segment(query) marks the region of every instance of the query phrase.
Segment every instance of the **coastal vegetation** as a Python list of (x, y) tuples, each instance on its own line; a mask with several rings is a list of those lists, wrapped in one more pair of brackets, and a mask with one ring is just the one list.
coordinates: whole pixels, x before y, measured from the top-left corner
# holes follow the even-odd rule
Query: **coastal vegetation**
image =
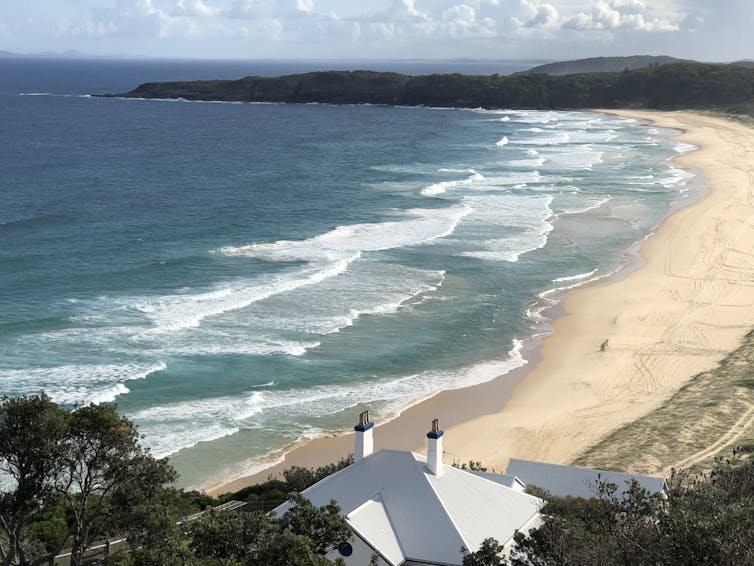
[(657, 409), (642, 417), (619, 428), (581, 455), (573, 464), (604, 469), (628, 470), (638, 473), (656, 473), (659, 469), (669, 474), (672, 468), (692, 467), (700, 471), (712, 467), (715, 457), (733, 450), (754, 452), (754, 332), (749, 332), (738, 349), (731, 353), (716, 367), (695, 376)]
[(637, 69), (606, 73), (586, 73), (557, 76), (542, 74), (475, 76), (456, 74), (441, 74), (418, 76), (366, 71), (327, 71), (275, 77), (248, 77), (237, 80), (144, 83), (128, 93), (104, 96), (222, 101), (351, 104), (422, 105), (437, 107), (469, 107), (531, 109), (626, 108), (712, 110), (740, 114), (754, 115), (754, 68), (745, 65), (679, 62)]
[[(3, 399), (0, 403), (0, 469), (5, 477), (0, 492), (0, 563), (4, 566), (30, 566), (47, 563), (63, 549), (70, 549), (70, 564), (189, 566), (324, 566), (331, 563), (325, 556), (351, 535), (335, 501), (318, 508), (296, 493), (351, 463), (351, 459), (314, 469), (292, 468), (277, 478), (216, 499), (196, 492), (185, 492), (170, 486), (177, 475), (165, 459), (155, 459), (140, 444), (136, 425), (118, 414), (114, 405), (89, 405), (72, 411), (59, 406), (43, 395)], [(565, 564), (595, 565), (754, 564), (754, 464), (747, 449), (741, 449), (730, 459), (717, 458), (711, 471), (694, 477), (686, 470), (671, 475), (667, 499), (632, 485), (625, 496), (620, 496), (616, 485), (602, 483), (592, 499), (554, 497), (532, 486), (531, 492), (547, 500), (542, 527), (528, 534), (518, 533), (511, 557), (501, 558), (499, 543), (491, 539), (465, 558), (464, 566), (521, 565), (550, 566)], [(129, 549), (103, 557), (89, 553), (94, 543), (122, 536)], [(212, 508), (232, 499), (256, 504), (240, 512)], [(291, 497), (296, 504), (282, 516), (271, 516), (264, 512)], [(478, 461), (460, 467), (480, 468)]]
[(171, 487), (177, 475), (166, 459), (156, 459), (140, 444), (136, 425), (118, 413), (114, 405), (88, 405), (69, 411), (43, 395), (0, 399), (0, 565), (5, 566), (32, 566), (48, 563), (65, 549), (70, 553), (70, 565), (101, 563), (101, 557), (92, 557), (91, 548), (113, 539), (125, 539), (130, 551), (116, 553), (104, 559), (105, 564), (126, 566), (132, 564), (161, 566), (212, 565), (288, 566), (295, 563), (317, 566), (331, 563), (323, 555), (351, 536), (335, 502), (318, 509), (303, 499), (295, 498), (296, 506), (280, 517), (271, 517), (252, 506), (248, 513), (213, 512), (190, 516), (235, 497), (277, 506), (297, 492), (351, 462), (347, 460), (312, 470), (292, 467), (281, 480), (272, 480), (220, 499)]
[(651, 495), (634, 483), (622, 498), (617, 496), (617, 485), (601, 483), (592, 499), (553, 497), (536, 489), (534, 493), (549, 501), (542, 511), (544, 524), (527, 535), (516, 533), (516, 543), (509, 558), (501, 558), (501, 545), (489, 538), (478, 551), (465, 556), (464, 566), (554, 566), (569, 565), (592, 566), (640, 566), (710, 564), (721, 566), (738, 566), (754, 564), (754, 462), (746, 456), (726, 460), (718, 459), (713, 470), (702, 476), (692, 476), (681, 471), (670, 478), (667, 500), (658, 494)]

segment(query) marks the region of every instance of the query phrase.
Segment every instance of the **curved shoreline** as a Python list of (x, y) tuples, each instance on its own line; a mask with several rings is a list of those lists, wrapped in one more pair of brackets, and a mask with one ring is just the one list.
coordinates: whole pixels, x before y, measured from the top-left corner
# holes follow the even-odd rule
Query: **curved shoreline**
[[(754, 131), (738, 124), (688, 113), (628, 112), (620, 115), (648, 120), (658, 126), (683, 130), (678, 138), (701, 147), (699, 151), (677, 157), (677, 164), (698, 170), (706, 178), (710, 193), (665, 218), (651, 238), (642, 242), (637, 263), (605, 281), (570, 290), (560, 308), (563, 313), (552, 322), (553, 332), (542, 340), (542, 344), (530, 343), (526, 353), (527, 365), (487, 383), (464, 389), (445, 392), (414, 406), (375, 431), (375, 448), (386, 447), (423, 451), (425, 429), (432, 418), (438, 416), (446, 429), (446, 462), (478, 460), (500, 471), (510, 456), (566, 463), (617, 427), (652, 410), (696, 373), (713, 366), (729, 351), (734, 349), (746, 330), (717, 341), (708, 353), (683, 351), (663, 356), (649, 350), (663, 342), (656, 332), (647, 334), (644, 322), (648, 317), (654, 330), (669, 326), (689, 315), (686, 303), (673, 299), (680, 282), (673, 276), (663, 276), (665, 264), (670, 260), (675, 269), (679, 253), (670, 254), (679, 229), (702, 219), (708, 227), (710, 201), (726, 203), (736, 196), (721, 193), (706, 160), (707, 153), (720, 151), (720, 142), (698, 135), (712, 124), (744, 132), (754, 139)], [(348, 434), (302, 442), (286, 453), (283, 461), (254, 475), (227, 481), (210, 489), (211, 493), (231, 491), (265, 479), (293, 465), (317, 466), (335, 461), (352, 451), (352, 437)], [(694, 263), (697, 249), (714, 254), (715, 234), (713, 221), (700, 238), (686, 238), (680, 255), (687, 254), (686, 263)], [(652, 378), (670, 362), (675, 374), (667, 379)], [(687, 334), (670, 337), (681, 344), (691, 339)], [(599, 345), (607, 338), (610, 346), (602, 353)], [(651, 319), (660, 312), (667, 324)], [(694, 265), (696, 278), (705, 265)], [(754, 305), (754, 289), (749, 303)]]

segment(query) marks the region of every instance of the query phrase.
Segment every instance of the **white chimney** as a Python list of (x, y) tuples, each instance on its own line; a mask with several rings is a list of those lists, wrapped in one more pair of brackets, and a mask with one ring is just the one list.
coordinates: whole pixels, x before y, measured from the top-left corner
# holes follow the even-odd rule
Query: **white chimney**
[(359, 424), (355, 426), (356, 436), (355, 442), (354, 461), (358, 462), (363, 459), (372, 454), (373, 450), (373, 434), (372, 430), (374, 423), (369, 421), (368, 411), (365, 411), (359, 414)]
[(432, 429), (427, 435), (428, 440), (427, 461), (427, 467), (430, 473), (439, 477), (444, 473), (443, 460), (443, 445), (442, 441), (443, 431), (439, 429), (439, 420), (435, 418), (432, 422)]

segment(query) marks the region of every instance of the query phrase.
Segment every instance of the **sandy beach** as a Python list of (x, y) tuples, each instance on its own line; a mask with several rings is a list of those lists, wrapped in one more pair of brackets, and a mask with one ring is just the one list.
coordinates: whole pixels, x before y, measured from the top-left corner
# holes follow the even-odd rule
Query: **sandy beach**
[[(682, 130), (678, 140), (698, 146), (700, 150), (678, 157), (675, 163), (701, 174), (709, 194), (669, 216), (639, 250), (641, 266), (626, 275), (582, 287), (569, 293), (562, 306), (564, 313), (553, 322), (553, 331), (536, 351), (525, 352), (530, 363), (516, 372), (477, 387), (446, 392), (409, 409), (397, 419), (375, 429), (375, 448), (388, 447), (424, 451), (425, 434), (432, 418), (439, 417), (445, 431), (446, 463), (476, 460), (501, 472), (510, 456), (567, 464), (614, 429), (652, 411), (697, 373), (711, 369), (740, 344), (754, 318), (754, 130), (736, 122), (685, 112), (620, 111), (615, 114), (646, 120), (657, 126)], [(287, 454), (285, 461), (260, 473), (217, 485), (210, 493), (230, 492), (275, 474), (292, 465), (316, 466), (332, 462), (352, 451), (352, 434), (303, 443)]]

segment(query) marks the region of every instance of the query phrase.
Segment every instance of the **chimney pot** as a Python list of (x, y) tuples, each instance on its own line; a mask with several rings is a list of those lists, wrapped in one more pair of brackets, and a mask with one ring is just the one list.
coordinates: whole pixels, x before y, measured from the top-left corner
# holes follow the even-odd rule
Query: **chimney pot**
[(368, 411), (363, 411), (359, 416), (359, 422), (354, 428), (356, 432), (354, 456), (354, 461), (358, 462), (373, 453), (373, 430), (374, 423), (370, 421)]

